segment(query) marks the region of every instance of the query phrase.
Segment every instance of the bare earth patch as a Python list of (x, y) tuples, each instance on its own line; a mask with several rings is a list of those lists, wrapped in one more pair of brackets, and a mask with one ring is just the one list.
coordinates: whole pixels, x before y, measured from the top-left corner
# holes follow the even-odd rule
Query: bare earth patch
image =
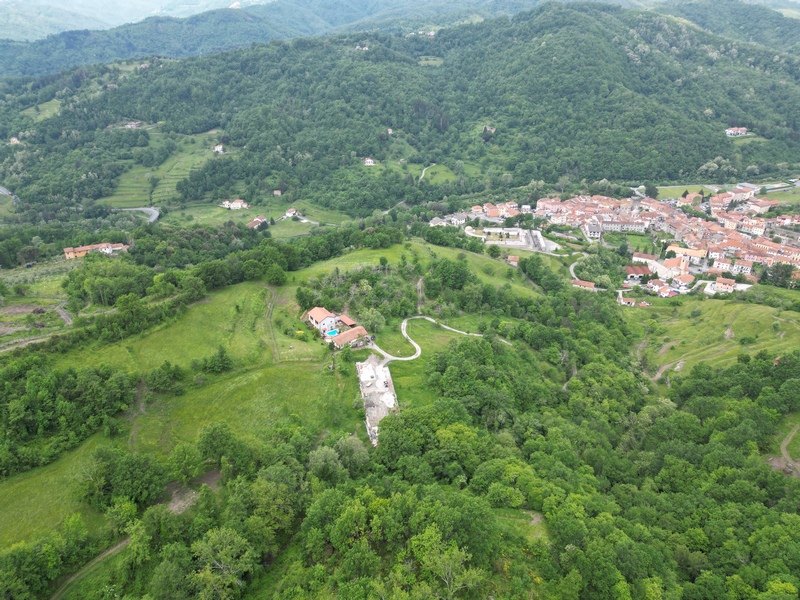
[(9, 306), (0, 309), (0, 314), (5, 315), (13, 316), (24, 315), (33, 313), (36, 309), (41, 307), (36, 305), (26, 304), (17, 305)]

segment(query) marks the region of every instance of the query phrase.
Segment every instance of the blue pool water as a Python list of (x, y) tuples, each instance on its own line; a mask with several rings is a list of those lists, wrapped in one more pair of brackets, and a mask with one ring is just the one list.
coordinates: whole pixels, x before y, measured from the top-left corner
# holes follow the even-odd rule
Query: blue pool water
[(332, 337), (338, 335), (338, 329), (334, 329), (327, 332), (327, 335)]

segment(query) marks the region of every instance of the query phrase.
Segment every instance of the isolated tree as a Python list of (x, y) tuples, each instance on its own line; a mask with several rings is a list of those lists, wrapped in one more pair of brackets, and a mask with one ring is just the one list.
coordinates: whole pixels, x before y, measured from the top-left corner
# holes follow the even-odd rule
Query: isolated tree
[(201, 568), (193, 574), (192, 579), (198, 593), (198, 597), (204, 600), (218, 599), (225, 600), (237, 598), (245, 585), (244, 578), (255, 566), (256, 556), (248, 541), (234, 530), (229, 528), (217, 528), (207, 531), (203, 539), (192, 544), (192, 552)]
[(501, 250), (499, 246), (495, 245), (489, 245), (487, 249), (487, 254), (492, 258), (497, 259), (501, 254)]
[(202, 457), (196, 445), (191, 443), (179, 443), (173, 450), (169, 457), (169, 466), (172, 476), (180, 480), (185, 486), (189, 480), (199, 475), (202, 468)]
[(657, 199), (659, 193), (657, 186), (650, 182), (645, 182), (645, 195), (651, 198)]

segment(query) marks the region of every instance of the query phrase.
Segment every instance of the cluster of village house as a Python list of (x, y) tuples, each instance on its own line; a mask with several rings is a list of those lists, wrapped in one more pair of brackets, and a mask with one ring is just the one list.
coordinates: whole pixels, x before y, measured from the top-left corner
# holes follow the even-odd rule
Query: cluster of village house
[[(249, 209), (251, 205), (240, 199), (236, 199), (234, 200), (224, 200), (218, 205), (222, 208), (233, 210), (238, 210)], [(249, 228), (256, 228), (270, 219), (263, 215), (259, 215), (245, 225)], [(282, 218), (291, 218), (296, 216), (300, 216), (300, 214), (294, 207), (289, 207)], [(274, 195), (277, 196), (281, 196), (281, 190), (275, 190)]]

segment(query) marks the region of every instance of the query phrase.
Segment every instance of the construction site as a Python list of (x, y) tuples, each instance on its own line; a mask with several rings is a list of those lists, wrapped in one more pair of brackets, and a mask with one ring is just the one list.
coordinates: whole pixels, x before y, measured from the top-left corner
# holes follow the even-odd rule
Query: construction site
[(359, 381), (361, 395), (364, 402), (367, 432), (373, 445), (377, 446), (378, 440), (378, 426), (381, 420), (391, 412), (397, 412), (397, 399), (389, 369), (378, 356), (371, 354), (367, 360), (356, 364)]

